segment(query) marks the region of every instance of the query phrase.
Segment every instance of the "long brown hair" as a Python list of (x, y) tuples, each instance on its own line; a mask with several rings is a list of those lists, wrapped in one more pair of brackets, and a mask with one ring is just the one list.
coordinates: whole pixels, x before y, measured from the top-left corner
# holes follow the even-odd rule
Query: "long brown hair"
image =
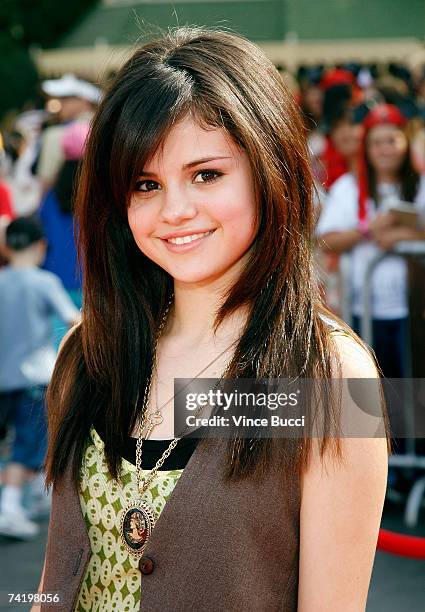
[[(95, 116), (87, 146), (77, 197), (75, 215), (79, 227), (80, 251), (84, 272), (83, 321), (66, 342), (60, 354), (48, 393), (50, 439), (47, 460), (47, 482), (56, 482), (73, 452), (73, 474), (76, 482), (91, 424), (101, 412), (106, 423), (105, 454), (112, 477), (119, 478), (121, 458), (117, 449), (133, 429), (144, 395), (153, 360), (153, 340), (162, 314), (173, 289), (173, 279), (137, 248), (127, 221), (127, 205), (141, 170), (164, 140), (171, 126), (190, 112), (203, 126), (223, 127), (248, 154), (255, 180), (258, 203), (258, 231), (249, 260), (236, 283), (228, 292), (215, 320), (215, 329), (225, 317), (243, 305), (248, 305), (250, 314), (234, 354), (228, 376), (245, 378), (290, 377), (330, 379), (333, 350), (329, 336), (329, 325), (322, 320), (312, 256), (313, 240), (312, 180), (301, 114), (275, 68), (255, 44), (227, 32), (181, 27), (140, 48), (118, 73)], [(238, 439), (229, 441), (227, 477), (236, 478), (267, 469), (271, 448), (278, 441)], [(283, 456), (294, 470), (308, 463), (310, 440), (300, 440), (279, 440)], [(327, 435), (338, 421), (337, 407), (331, 402), (323, 402)], [(325, 436), (321, 450), (332, 441)], [(338, 453), (338, 439), (332, 439)]]

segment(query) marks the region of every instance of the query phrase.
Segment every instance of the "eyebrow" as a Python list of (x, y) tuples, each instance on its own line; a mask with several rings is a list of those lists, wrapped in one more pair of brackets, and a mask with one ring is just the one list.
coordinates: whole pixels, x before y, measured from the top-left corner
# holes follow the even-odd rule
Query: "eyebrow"
[[(210, 156), (198, 159), (183, 165), (184, 170), (190, 169), (198, 165), (212, 161), (233, 159), (229, 156)], [(155, 172), (150, 172), (143, 170), (140, 173), (141, 176), (145, 176), (149, 177), (156, 176)]]

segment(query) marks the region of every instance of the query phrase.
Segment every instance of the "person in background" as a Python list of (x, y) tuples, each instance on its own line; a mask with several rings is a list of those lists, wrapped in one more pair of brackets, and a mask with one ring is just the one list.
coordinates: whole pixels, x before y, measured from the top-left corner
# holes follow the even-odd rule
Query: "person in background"
[[(351, 302), (352, 326), (358, 334), (361, 330), (361, 318), (364, 312), (363, 301), (363, 289), (368, 265), (380, 253), (391, 250), (400, 241), (425, 240), (425, 177), (417, 173), (412, 164), (411, 152), (405, 130), (407, 122), (405, 117), (396, 106), (389, 104), (378, 104), (369, 111), (363, 122), (364, 134), (357, 176), (351, 173), (343, 176), (332, 186), (316, 231), (326, 252), (336, 253), (351, 252)], [(386, 257), (376, 265), (371, 278), (372, 343), (383, 375), (387, 378), (402, 378), (408, 375), (407, 367), (409, 330), (408, 323), (408, 273), (406, 260), (395, 254)], [(392, 428), (395, 433), (394, 444), (396, 452), (404, 452), (406, 447), (405, 438), (397, 435), (405, 426), (404, 413), (399, 409), (403, 402), (400, 398), (392, 395), (387, 389), (387, 399)], [(412, 209), (419, 211), (417, 228), (400, 225), (390, 208), (401, 200), (411, 203)], [(389, 485), (392, 491), (396, 490), (397, 494), (411, 483), (393, 469), (389, 472)]]
[(41, 189), (40, 180), (34, 174), (34, 166), (39, 154), (41, 128), (50, 116), (46, 111), (36, 109), (26, 111), (18, 115), (11, 126), (11, 130), (5, 133), (6, 162), (5, 167), (5, 179), (12, 193), (16, 216), (28, 216), (33, 214), (39, 206), (41, 197)]
[[(354, 122), (352, 109), (354, 100), (358, 94), (355, 82), (355, 76), (351, 71), (341, 68), (336, 68), (327, 71), (322, 77), (321, 84), (324, 93), (322, 129), (324, 136), (322, 149), (318, 155), (318, 163), (314, 166), (315, 170), (316, 182), (322, 189), (319, 196), (318, 217), (326, 199), (326, 194), (332, 186), (340, 177), (348, 172), (356, 172), (356, 166), (361, 142), (362, 126)], [(327, 305), (333, 312), (340, 314), (341, 292), (341, 283), (339, 267), (339, 255), (332, 253), (320, 251), (316, 252), (316, 259), (322, 284), (323, 295)]]
[(6, 157), (2, 135), (0, 132), (0, 267), (6, 263), (7, 259), (7, 252), (5, 248), (5, 231), (7, 226), (15, 217), (15, 213), (12, 201), (12, 195), (9, 187), (2, 177), (5, 159)]
[(43, 268), (57, 275), (61, 280), (65, 288), (76, 306), (81, 308), (81, 278), (77, 260), (77, 252), (74, 237), (73, 208), (73, 199), (76, 175), (79, 163), (83, 155), (85, 143), (89, 130), (89, 123), (79, 122), (74, 122), (65, 128), (61, 141), (62, 150), (65, 160), (54, 186), (48, 191), (43, 200), (39, 212), (39, 217), (44, 229), (48, 245), (46, 257)]
[(0, 222), (4, 222), (5, 219), (8, 224), (15, 216), (14, 209), (12, 202), (12, 198), (10, 190), (5, 182), (0, 178)]
[(9, 265), (0, 270), (0, 416), (3, 426), (13, 422), (15, 433), (11, 454), (2, 475), (3, 486), (0, 501), (0, 534), (20, 539), (33, 538), (39, 531), (38, 525), (29, 518), (23, 503), (24, 487), (28, 481), (40, 482), (38, 475), (42, 469), (47, 441), (44, 393), (52, 373), (56, 357), (52, 339), (50, 315), (55, 312), (70, 326), (79, 321), (80, 315), (56, 275), (38, 268), (45, 256), (46, 246), (43, 230), (39, 222), (33, 218), (22, 217), (11, 222), (6, 229), (6, 244), (9, 251)]
[[(324, 251), (335, 253), (351, 252), (351, 307), (354, 329), (359, 332), (363, 312), (362, 293), (367, 266), (374, 257), (383, 251), (390, 251), (399, 241), (425, 239), (425, 176), (419, 176), (412, 167), (409, 146), (404, 130), (406, 120), (396, 106), (380, 103), (370, 111), (364, 121), (364, 138), (358, 176), (348, 172), (335, 183), (330, 191), (317, 227), (317, 233)], [(373, 345), (384, 376), (391, 378), (402, 378), (405, 374), (405, 348), (408, 315), (406, 262), (398, 255), (390, 255), (376, 266), (371, 280), (372, 286), (371, 306), (372, 310)], [(409, 202), (418, 210), (421, 219), (418, 228), (399, 225), (390, 209), (399, 199)]]
[(323, 90), (320, 84), (323, 68), (319, 66), (308, 68), (301, 66), (298, 71), (298, 78), (300, 90), (299, 97), (299, 102), (302, 112), (306, 128), (310, 132), (316, 130), (321, 123), (323, 110)]
[(322, 129), (326, 135), (324, 146), (320, 157), (322, 165), (322, 175), (319, 179), (327, 192), (337, 179), (345, 173), (355, 171), (355, 163), (358, 156), (361, 139), (361, 127), (353, 122), (351, 112), (355, 100), (358, 94), (355, 84), (355, 77), (350, 71), (342, 69), (332, 69), (323, 76), (321, 86), (324, 92)]
[[(323, 109), (323, 90), (320, 85), (320, 81), (322, 76), (323, 67), (318, 66), (312, 68), (300, 67), (298, 73), (299, 87), (300, 89), (298, 101), (301, 109), (307, 135), (307, 140), (311, 162), (313, 175), (315, 177), (318, 190), (322, 189), (323, 165), (321, 161), (321, 156), (326, 144), (325, 136), (321, 128)], [(320, 204), (320, 197), (318, 203)]]
[(62, 134), (67, 124), (75, 120), (87, 122), (91, 120), (102, 93), (100, 89), (94, 85), (71, 74), (67, 74), (59, 79), (47, 80), (42, 83), (42, 90), (50, 99), (48, 106), (49, 110), (56, 113), (56, 117), (59, 123), (47, 128), (42, 135), (40, 154), (37, 167), (37, 174), (41, 181), (44, 191), (48, 190), (54, 183), (64, 159), (61, 143)]

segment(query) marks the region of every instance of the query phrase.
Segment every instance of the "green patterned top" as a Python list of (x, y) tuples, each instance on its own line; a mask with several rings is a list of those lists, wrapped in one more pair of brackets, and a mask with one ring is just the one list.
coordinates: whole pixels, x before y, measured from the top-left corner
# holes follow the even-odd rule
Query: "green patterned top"
[[(141, 573), (138, 566), (139, 558), (127, 551), (121, 541), (119, 533), (122, 510), (133, 499), (137, 499), (138, 495), (135, 466), (122, 458), (122, 470), (121, 485), (111, 478), (104, 458), (104, 443), (92, 427), (91, 432), (91, 441), (86, 450), (81, 470), (81, 486), (80, 503), (87, 527), (91, 548), (91, 555), (82, 583), (74, 612), (88, 611), (93, 612), (138, 612), (140, 608), (141, 586)], [(159, 471), (156, 477), (144, 496), (159, 516), (183, 471), (179, 470)], [(150, 470), (142, 470), (147, 474)]]

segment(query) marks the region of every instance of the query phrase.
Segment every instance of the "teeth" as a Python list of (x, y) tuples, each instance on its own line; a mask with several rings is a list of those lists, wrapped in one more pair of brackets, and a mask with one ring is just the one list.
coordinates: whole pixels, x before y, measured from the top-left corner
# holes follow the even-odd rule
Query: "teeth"
[(185, 244), (193, 241), (202, 237), (209, 236), (212, 232), (213, 231), (208, 231), (208, 232), (190, 235), (190, 236), (172, 238), (167, 240), (169, 242), (173, 244)]

